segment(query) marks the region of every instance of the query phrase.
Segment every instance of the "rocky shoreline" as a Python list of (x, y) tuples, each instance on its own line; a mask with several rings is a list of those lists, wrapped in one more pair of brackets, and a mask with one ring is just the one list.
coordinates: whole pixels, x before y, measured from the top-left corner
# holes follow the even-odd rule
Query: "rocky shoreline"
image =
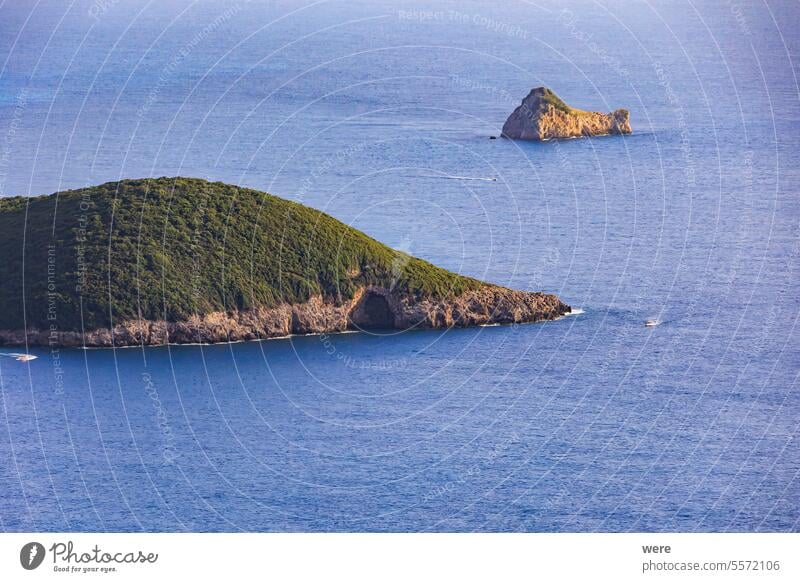
[(502, 128), (502, 136), (510, 139), (533, 140), (541, 140), (621, 134), (628, 134), (632, 132), (629, 119), (629, 112), (622, 108), (607, 114), (571, 108), (547, 87), (538, 87), (533, 89), (509, 117)]
[(395, 293), (390, 289), (374, 286), (358, 289), (351, 300), (339, 303), (316, 296), (301, 304), (228, 312), (214, 312), (176, 322), (141, 320), (126, 321), (109, 328), (97, 329), (85, 332), (50, 330), (0, 330), (0, 346), (95, 347), (99, 348), (149, 345), (215, 343), (251, 340), (320, 333), (331, 333), (363, 329), (435, 329), (493, 324), (528, 323), (556, 319), (571, 312), (571, 308), (552, 294), (523, 292), (487, 284), (456, 297), (444, 300), (418, 299), (413, 296)]

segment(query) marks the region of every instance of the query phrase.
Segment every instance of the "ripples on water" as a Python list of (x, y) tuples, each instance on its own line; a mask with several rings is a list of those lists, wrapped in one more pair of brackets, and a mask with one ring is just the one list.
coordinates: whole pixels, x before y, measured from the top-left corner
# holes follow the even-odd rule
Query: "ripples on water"
[[(423, 18), (388, 4), (331, 2), (309, 7), (240, 3), (225, 11), (211, 2), (140, 6), (125, 2), (40, 6), (29, 21), (27, 5), (0, 7), (0, 125), (10, 156), (0, 165), (3, 194), (39, 194), (127, 177), (188, 174), (253, 186), (315, 206), (397, 248), (460, 272), (510, 286), (551, 291), (585, 312), (548, 324), (380, 335), (352, 334), (224, 345), (34, 353), (40, 358), (27, 364), (0, 358), (3, 413), (0, 447), (0, 526), (6, 530), (518, 530), (533, 531), (798, 530), (798, 404), (798, 90), (789, 55), (798, 55), (797, 3), (781, 2), (733, 11), (727, 3), (701, 2), (688, 7), (639, 4), (605, 9), (590, 2), (561, 5), (448, 3), (441, 18)], [(536, 144), (489, 139), (532, 86), (546, 84), (576, 108), (630, 108), (634, 135)], [(646, 329), (648, 317), (664, 322)]]

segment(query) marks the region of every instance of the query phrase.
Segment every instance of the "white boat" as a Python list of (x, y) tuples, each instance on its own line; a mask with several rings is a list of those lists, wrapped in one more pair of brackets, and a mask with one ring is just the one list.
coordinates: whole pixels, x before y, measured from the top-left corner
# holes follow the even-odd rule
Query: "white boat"
[(648, 327), (654, 327), (660, 325), (661, 322), (657, 319), (649, 319), (645, 321), (645, 326)]
[(0, 355), (4, 356), (11, 357), (18, 361), (27, 362), (32, 360), (37, 359), (37, 356), (29, 354), (15, 353), (0, 353)]

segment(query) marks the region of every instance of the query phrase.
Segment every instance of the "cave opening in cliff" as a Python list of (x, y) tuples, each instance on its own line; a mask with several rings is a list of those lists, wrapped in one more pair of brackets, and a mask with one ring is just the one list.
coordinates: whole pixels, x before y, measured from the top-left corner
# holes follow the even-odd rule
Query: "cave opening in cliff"
[(394, 316), (387, 300), (384, 296), (373, 293), (368, 293), (360, 303), (351, 316), (351, 320), (355, 327), (361, 329), (390, 329), (394, 327)]

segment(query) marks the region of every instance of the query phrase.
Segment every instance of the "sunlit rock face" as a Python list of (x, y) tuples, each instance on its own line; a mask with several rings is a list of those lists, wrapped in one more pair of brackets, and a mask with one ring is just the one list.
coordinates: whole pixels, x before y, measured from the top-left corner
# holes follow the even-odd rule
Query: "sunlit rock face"
[(510, 139), (537, 140), (616, 134), (628, 134), (632, 132), (629, 120), (629, 112), (622, 108), (607, 114), (580, 110), (568, 106), (553, 92), (544, 86), (533, 89), (508, 118), (503, 127), (502, 136)]

